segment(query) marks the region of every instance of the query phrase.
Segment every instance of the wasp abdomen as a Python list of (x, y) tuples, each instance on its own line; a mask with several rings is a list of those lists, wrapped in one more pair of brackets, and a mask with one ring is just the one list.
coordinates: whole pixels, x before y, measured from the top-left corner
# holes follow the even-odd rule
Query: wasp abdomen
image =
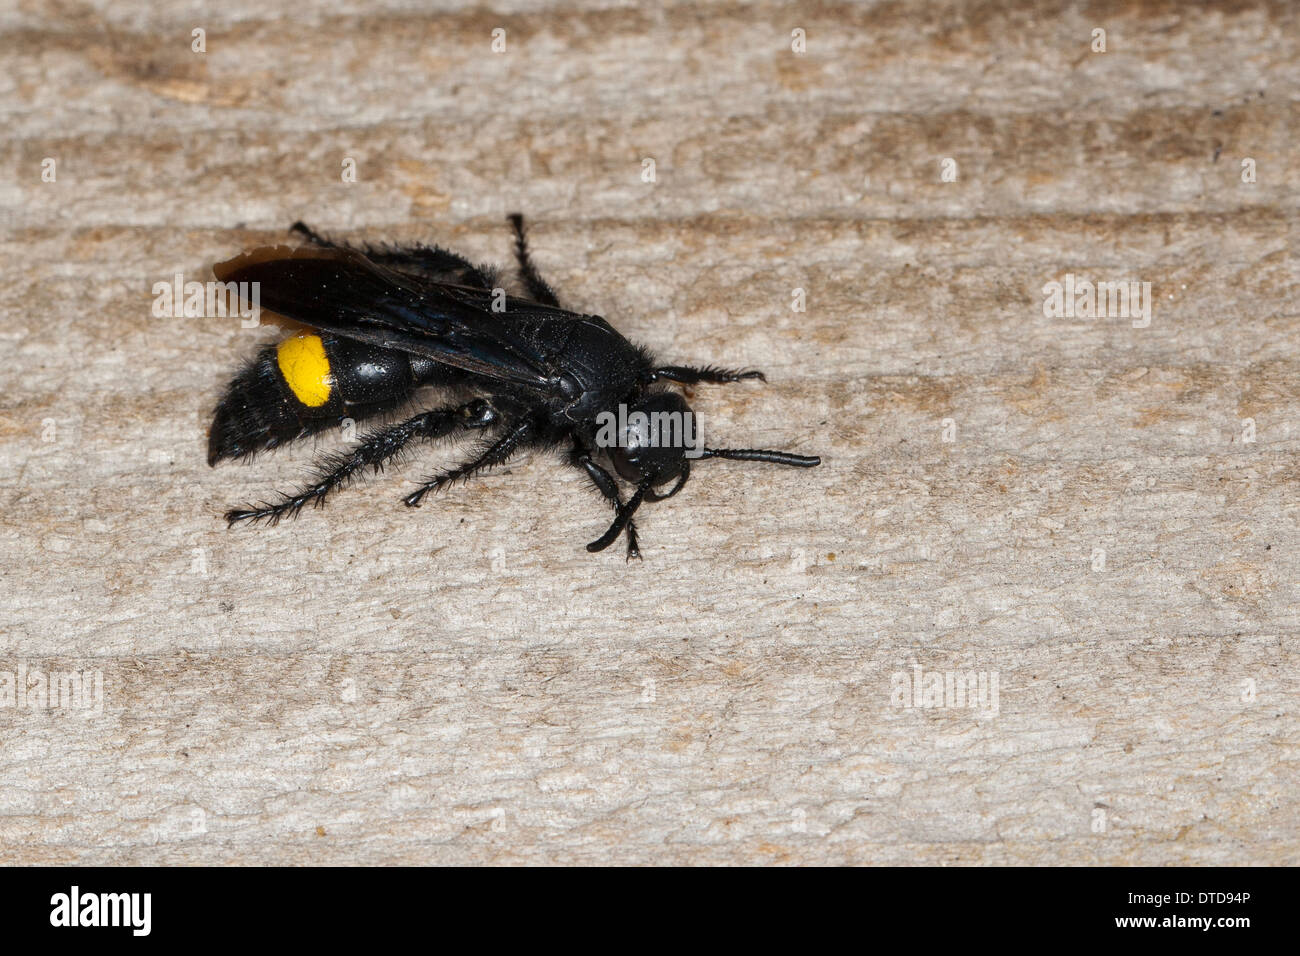
[(244, 457), (330, 428), (349, 418), (359, 420), (386, 412), (410, 398), (418, 382), (410, 355), (332, 336), (303, 333), (263, 349), (230, 384), (215, 413), (209, 437), (209, 464), (228, 458)]
[(416, 384), (410, 356), (402, 352), (385, 349), (346, 339), (333, 338), (328, 340), (327, 350), (335, 386), (342, 401), (349, 405), (384, 402), (408, 397)]

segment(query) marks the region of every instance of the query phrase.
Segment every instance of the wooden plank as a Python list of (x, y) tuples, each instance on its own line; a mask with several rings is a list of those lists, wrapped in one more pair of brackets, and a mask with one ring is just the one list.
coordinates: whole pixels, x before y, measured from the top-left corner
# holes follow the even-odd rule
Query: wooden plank
[[(1296, 767), (1300, 577), (1296, 457), (1300, 416), (1296, 264), (1300, 31), (1290, 3), (1082, 3), (1061, 16), (1030, 2), (678, 4), (662, 12), (579, 0), (419, 12), (400, 2), (227, 3), (210, 16), (166, 0), (144, 4), (22, 6), (1, 13), (1, 335), (8, 353), (0, 411), (0, 673), (74, 671), (102, 680), (102, 707), (0, 706), (0, 862), (263, 862), (1298, 863)], [(536, 454), (408, 513), (398, 499), (453, 453), (432, 450), (290, 525), (227, 532), (221, 511), (294, 485), (329, 441), (214, 470), (204, 464), (206, 423), (226, 378), (273, 330), (151, 315), (152, 285), (273, 241), (297, 218), (358, 241), (437, 241), (483, 260), (509, 262), (508, 211), (529, 215), (537, 264), (571, 306), (599, 313), (667, 359), (765, 368), (770, 382), (694, 390), (707, 435), (824, 456), (810, 473), (708, 462), (680, 496), (643, 513), (643, 564), (584, 552), (609, 517), (575, 472)], [(1150, 316), (1047, 316), (1045, 286), (1075, 280), (1149, 283)], [(985, 707), (925, 706), (926, 675), (984, 677)]]

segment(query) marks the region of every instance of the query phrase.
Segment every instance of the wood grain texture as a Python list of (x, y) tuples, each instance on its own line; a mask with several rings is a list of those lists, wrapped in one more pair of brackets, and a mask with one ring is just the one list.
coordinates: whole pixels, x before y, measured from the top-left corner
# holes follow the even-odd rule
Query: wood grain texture
[[(630, 4), (504, 0), (489, 7), (393, 0), (228, 1), (201, 15), (189, 2), (18, 2), (1, 9), (0, 294), (0, 672), (82, 670), (102, 675), (103, 709), (0, 707), (0, 863), (1300, 863), (1297, 694), (1300, 689), (1300, 355), (1297, 219), (1300, 17), (1288, 2), (1035, 4), (1031, 2)], [(609, 517), (575, 472), (533, 455), (409, 513), (398, 498), (453, 452), (434, 449), (289, 525), (227, 532), (221, 510), (295, 485), (311, 463), (312, 446), (217, 470), (204, 465), (206, 423), (225, 379), (274, 330), (151, 315), (153, 282), (210, 276), (211, 264), (259, 243), (280, 242), (295, 218), (358, 241), (437, 241), (482, 260), (508, 261), (507, 211), (529, 215), (537, 263), (570, 306), (599, 313), (667, 359), (763, 367), (770, 383), (694, 390), (707, 435), (823, 455), (809, 473), (710, 462), (680, 496), (643, 512), (643, 564), (583, 551)], [(1044, 316), (1043, 286), (1066, 276), (1152, 283), (1152, 322)], [(997, 674), (998, 711), (897, 706), (893, 676), (913, 670)], [(1106, 53), (1089, 50), (1094, 27), (1107, 30)], [(340, 181), (344, 157), (356, 159), (358, 182)], [(791, 52), (792, 29), (807, 31), (807, 53)], [(191, 52), (193, 28), (205, 28), (207, 53)]]

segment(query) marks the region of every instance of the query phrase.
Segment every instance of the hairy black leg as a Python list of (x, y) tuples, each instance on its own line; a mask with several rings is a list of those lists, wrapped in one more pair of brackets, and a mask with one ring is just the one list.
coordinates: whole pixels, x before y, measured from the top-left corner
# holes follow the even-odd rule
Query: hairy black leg
[(370, 433), (355, 447), (349, 451), (327, 457), (322, 462), (322, 470), (314, 483), (292, 496), (284, 496), (280, 502), (247, 509), (231, 509), (225, 516), (230, 525), (245, 520), (266, 520), (273, 525), (286, 515), (294, 516), (310, 503), (320, 507), (330, 492), (345, 484), (368, 466), (379, 472), (384, 463), (399, 453), (411, 440), (440, 438), (456, 430), (486, 428), (496, 420), (497, 414), (485, 400), (477, 399), (465, 405), (427, 411), (402, 422)]
[(519, 266), (520, 275), (524, 282), (532, 299), (537, 302), (553, 306), (560, 307), (557, 296), (548, 284), (541, 278), (529, 255), (522, 214), (515, 213), (508, 217), (515, 233), (515, 253)]
[(289, 231), (301, 235), (311, 243), (328, 248), (346, 249), (358, 252), (373, 262), (404, 272), (441, 282), (456, 283), (489, 290), (499, 283), (494, 269), (475, 265), (461, 256), (436, 246), (417, 245), (405, 247), (372, 246), (368, 245), (356, 246), (330, 240), (298, 220)]
[(653, 371), (651, 380), (667, 380), (688, 385), (700, 383), (712, 383), (723, 384), (755, 379), (766, 381), (765, 375), (759, 370), (741, 371), (724, 369), (712, 366), (697, 367), (687, 366), (664, 366)]
[(619, 508), (616, 518), (604, 534), (597, 540), (589, 543), (586, 547), (589, 552), (598, 552), (603, 550), (613, 543), (622, 532), (631, 522), (632, 518), (644, 499), (651, 486), (648, 478), (639, 484), (636, 492), (626, 504)]
[(512, 426), (508, 432), (483, 451), (478, 458), (441, 474), (430, 478), (419, 488), (404, 499), (404, 503), (410, 507), (419, 507), (425, 495), (443, 486), (459, 480), (466, 480), (481, 470), (504, 462), (516, 451), (529, 435), (532, 430), (531, 423), (523, 422)]
[(346, 246), (333, 242), (311, 228), (301, 221), (295, 221), (289, 229), (289, 233), (296, 233), (302, 236), (313, 244), (328, 248), (347, 248)]
[[(584, 470), (593, 484), (606, 500), (610, 502), (617, 515), (623, 505), (616, 480), (609, 472), (594, 461), (589, 452), (579, 447), (575, 447), (570, 457), (571, 464)], [(635, 523), (629, 519), (627, 526), (628, 542), (627, 561), (634, 557), (641, 559), (639, 550)]]
[(441, 282), (465, 285), (487, 290), (491, 290), (500, 283), (494, 269), (475, 265), (458, 255), (436, 246), (414, 246), (410, 247), (395, 247), (391, 249), (368, 247), (362, 253), (372, 261), (400, 271)]

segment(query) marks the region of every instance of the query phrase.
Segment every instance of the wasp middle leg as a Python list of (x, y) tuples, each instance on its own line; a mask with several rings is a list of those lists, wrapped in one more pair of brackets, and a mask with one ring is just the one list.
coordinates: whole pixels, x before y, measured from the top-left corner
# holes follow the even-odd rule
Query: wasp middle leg
[(483, 451), (478, 458), (426, 480), (417, 490), (404, 498), (404, 503), (410, 507), (419, 507), (424, 497), (431, 492), (460, 480), (467, 480), (481, 470), (503, 463), (523, 445), (533, 432), (533, 425), (526, 421), (514, 425), (501, 437)]

